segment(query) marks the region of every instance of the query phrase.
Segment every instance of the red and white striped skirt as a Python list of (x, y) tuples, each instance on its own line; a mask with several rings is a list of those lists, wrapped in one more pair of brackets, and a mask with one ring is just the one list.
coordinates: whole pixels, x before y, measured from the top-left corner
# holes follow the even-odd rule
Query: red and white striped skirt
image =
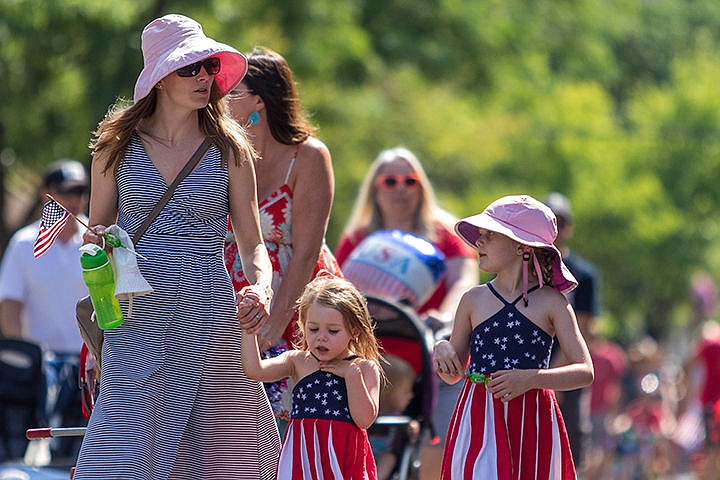
[(576, 475), (566, 430), (554, 392), (550, 390), (531, 390), (507, 403), (494, 399), (484, 384), (476, 384), (466, 379), (449, 426), (442, 466), (441, 480), (495, 479), (502, 480), (575, 480)]

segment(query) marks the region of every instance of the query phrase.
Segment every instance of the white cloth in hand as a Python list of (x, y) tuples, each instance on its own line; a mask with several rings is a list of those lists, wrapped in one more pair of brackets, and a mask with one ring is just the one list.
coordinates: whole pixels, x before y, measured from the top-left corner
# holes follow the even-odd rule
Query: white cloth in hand
[(105, 231), (114, 235), (120, 240), (122, 247), (117, 247), (113, 248), (112, 257), (112, 263), (115, 275), (115, 296), (119, 299), (127, 299), (130, 303), (128, 311), (128, 317), (131, 317), (132, 305), (132, 300), (134, 296), (142, 296), (150, 293), (154, 290), (140, 272), (137, 263), (137, 256), (134, 250), (134, 246), (127, 232), (116, 225), (111, 225)]

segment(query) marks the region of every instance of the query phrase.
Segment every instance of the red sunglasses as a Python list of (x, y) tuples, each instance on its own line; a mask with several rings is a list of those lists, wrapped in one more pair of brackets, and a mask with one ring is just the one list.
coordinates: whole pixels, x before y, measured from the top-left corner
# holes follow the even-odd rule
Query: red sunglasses
[(414, 173), (409, 175), (389, 174), (380, 175), (376, 178), (375, 183), (378, 186), (382, 186), (389, 189), (395, 189), (401, 184), (407, 189), (415, 189), (419, 184), (419, 176)]
[(203, 67), (209, 75), (215, 75), (219, 73), (221, 67), (220, 58), (216, 57), (212, 57), (177, 69), (176, 72), (180, 77), (193, 77), (198, 75)]

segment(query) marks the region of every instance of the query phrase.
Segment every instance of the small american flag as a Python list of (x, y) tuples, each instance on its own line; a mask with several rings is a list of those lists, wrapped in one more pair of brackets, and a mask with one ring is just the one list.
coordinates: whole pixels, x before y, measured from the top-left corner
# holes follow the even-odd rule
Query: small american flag
[(69, 216), (68, 212), (53, 199), (43, 205), (40, 225), (40, 229), (34, 247), (34, 257), (37, 258), (47, 251), (64, 227)]

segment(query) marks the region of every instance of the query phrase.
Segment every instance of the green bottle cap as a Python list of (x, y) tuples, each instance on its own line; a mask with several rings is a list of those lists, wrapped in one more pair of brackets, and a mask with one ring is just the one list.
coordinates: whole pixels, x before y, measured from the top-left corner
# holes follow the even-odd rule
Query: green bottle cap
[(86, 270), (90, 270), (101, 267), (108, 263), (109, 259), (105, 251), (97, 245), (93, 244), (87, 244), (80, 247), (81, 254), (80, 260), (82, 268)]

